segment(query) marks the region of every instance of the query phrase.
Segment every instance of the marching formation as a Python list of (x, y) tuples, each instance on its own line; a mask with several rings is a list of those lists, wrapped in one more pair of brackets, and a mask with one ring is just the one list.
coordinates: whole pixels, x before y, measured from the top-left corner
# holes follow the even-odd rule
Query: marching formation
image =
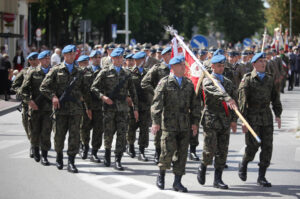
[[(30, 66), (21, 71), (12, 85), (18, 98), (22, 100), (22, 122), (30, 143), (30, 157), (45, 166), (50, 165), (47, 158), (51, 145), (51, 132), (54, 131), (54, 148), (56, 152), (56, 167), (61, 170), (64, 166), (63, 157), (64, 144), (68, 133), (67, 157), (68, 155), (67, 171), (74, 173), (78, 172), (75, 162), (75, 156), (79, 153), (82, 159), (87, 159), (98, 164), (103, 162), (106, 167), (111, 167), (112, 147), (115, 153), (114, 168), (120, 171), (124, 170), (122, 163), (123, 152), (127, 152), (132, 159), (136, 157), (135, 144), (137, 139), (139, 161), (148, 161), (145, 151), (149, 144), (149, 136), (150, 130), (154, 135), (155, 148), (154, 161), (158, 166), (156, 184), (159, 189), (164, 189), (166, 170), (172, 168), (174, 175), (173, 190), (187, 193), (187, 188), (180, 182), (185, 172), (187, 158), (193, 161), (200, 161), (196, 178), (201, 185), (205, 184), (207, 166), (214, 164), (215, 172), (213, 185), (217, 188), (228, 189), (228, 185), (223, 181), (222, 176), (226, 163), (228, 151), (230, 132), (236, 132), (238, 117), (234, 110), (238, 108), (261, 140), (261, 144), (249, 133), (247, 127), (243, 124), (242, 129), (245, 134), (245, 142), (246, 146), (242, 162), (239, 163), (238, 175), (242, 181), (247, 181), (247, 164), (253, 160), (259, 148), (261, 149), (257, 184), (266, 187), (271, 187), (265, 176), (271, 160), (273, 140), (273, 123), (272, 108), (279, 129), (281, 125), (282, 106), (280, 100), (280, 92), (284, 92), (285, 83), (289, 74), (290, 61), (283, 50), (279, 52), (266, 48), (265, 53), (246, 50), (239, 52), (233, 50), (213, 49), (192, 49), (194, 53), (213, 79), (207, 77), (199, 78), (198, 87), (186, 76), (186, 61), (183, 55), (175, 55), (171, 46), (167, 46), (155, 48), (148, 44), (131, 48), (122, 45), (108, 44), (105, 53), (95, 48), (87, 55), (82, 55), (76, 58), (76, 46), (68, 45), (63, 48), (63, 62), (54, 65), (50, 64), (51, 51), (33, 52), (28, 55), (27, 59)], [(199, 124), (203, 126), (203, 152), (200, 159), (195, 151), (198, 144)], [(105, 152), (102, 159), (98, 155), (98, 151), (103, 145)], [(289, 90), (293, 90), (294, 80), (289, 80)], [(116, 135), (115, 147), (111, 146)], [(298, 52), (297, 46), (291, 50)]]

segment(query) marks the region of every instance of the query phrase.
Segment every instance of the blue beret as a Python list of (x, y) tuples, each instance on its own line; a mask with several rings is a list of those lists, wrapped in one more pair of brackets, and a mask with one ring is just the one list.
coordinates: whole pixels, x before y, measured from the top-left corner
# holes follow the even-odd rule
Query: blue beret
[(211, 62), (213, 64), (220, 63), (224, 63), (226, 59), (227, 58), (223, 55), (219, 54), (220, 55), (216, 55), (212, 57)]
[(251, 60), (251, 63), (255, 63), (258, 59), (263, 58), (267, 57), (266, 56), (266, 54), (262, 52), (258, 53), (256, 53)]
[(233, 56), (231, 57), (235, 56), (235, 52), (231, 51), (229, 53), (228, 51), (228, 56)]
[(170, 65), (172, 65), (180, 63), (184, 61), (185, 59), (181, 54), (180, 56), (176, 56), (172, 58), (169, 62)]
[(50, 56), (50, 51), (49, 50), (46, 50), (42, 51), (40, 54), (39, 52), (38, 59), (42, 59), (48, 56)]
[(135, 59), (141, 59), (146, 57), (146, 53), (142, 51), (137, 52), (136, 54), (134, 54), (132, 58)]
[(90, 54), (89, 57), (91, 58), (96, 56), (97, 55), (101, 55), (102, 54), (101, 51), (97, 50), (93, 50)]
[(81, 55), (77, 60), (77, 62), (88, 61), (89, 60), (89, 56), (85, 55)]
[(113, 57), (122, 56), (124, 51), (124, 49), (119, 47), (117, 48), (115, 48), (112, 52), (110, 56)]
[(164, 49), (163, 50), (161, 53), (161, 55), (163, 55), (167, 53), (172, 51), (172, 47), (167, 47)]
[(213, 54), (213, 56), (218, 55), (223, 55), (224, 53), (225, 52), (221, 49), (217, 49)]
[(132, 53), (130, 54), (129, 54), (124, 58), (127, 59), (132, 59), (132, 58), (134, 54)]
[(36, 59), (38, 57), (38, 53), (37, 52), (33, 52), (29, 54), (26, 59), (28, 60), (29, 59)]
[(74, 45), (68, 45), (64, 47), (62, 51), (62, 54), (73, 52), (77, 51), (76, 50), (76, 46)]

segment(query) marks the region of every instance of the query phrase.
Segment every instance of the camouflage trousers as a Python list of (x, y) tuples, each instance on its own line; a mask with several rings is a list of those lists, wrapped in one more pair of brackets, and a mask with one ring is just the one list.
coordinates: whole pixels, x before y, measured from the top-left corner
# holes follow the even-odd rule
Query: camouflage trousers
[(22, 104), (22, 123), (28, 139), (30, 142), (30, 132), (28, 128), (29, 124), (28, 115), (28, 105), (26, 105)]
[(254, 159), (255, 155), (259, 148), (260, 147), (261, 148), (260, 157), (260, 161), (259, 166), (265, 167), (269, 167), (272, 155), (273, 143), (273, 125), (265, 126), (255, 126), (253, 125), (251, 126), (256, 133), (260, 138), (261, 140), (261, 144), (258, 144), (256, 140), (249, 131), (245, 135), (246, 149), (243, 157), (243, 161), (248, 162), (252, 161)]
[(122, 155), (124, 151), (125, 153), (126, 147), (126, 133), (128, 129), (128, 112), (107, 111), (105, 111), (104, 114), (104, 141), (105, 149), (111, 149), (113, 140), (113, 137), (115, 133), (117, 134), (115, 150), (115, 154), (118, 155)]
[(56, 115), (56, 119), (53, 124), (54, 135), (54, 139), (55, 151), (58, 152), (62, 152), (64, 147), (64, 140), (65, 142), (67, 132), (69, 132), (68, 141), (68, 145), (67, 154), (70, 156), (74, 156), (79, 152), (80, 136), (80, 123), (82, 115), (80, 114), (76, 114), (78, 115)]
[(50, 117), (51, 113), (51, 111), (43, 111), (35, 110), (37, 111), (30, 110), (29, 113), (29, 124), (28, 128), (30, 131), (30, 138), (31, 146), (36, 147), (40, 147), (41, 149), (42, 150), (49, 151), (51, 147), (51, 137), (52, 125), (52, 121)]
[(131, 113), (130, 115), (129, 126), (127, 134), (127, 143), (130, 144), (134, 144), (134, 143), (136, 139), (136, 131), (139, 127), (139, 132), (138, 145), (141, 147), (147, 148), (149, 144), (149, 123), (151, 119), (150, 112), (151, 111), (139, 111), (139, 120), (137, 123), (134, 117), (133, 118)]
[(173, 163), (173, 173), (176, 175), (184, 175), (185, 173), (185, 168), (187, 159), (189, 142), (190, 135), (188, 131), (174, 132), (162, 131), (161, 142), (161, 153), (158, 166), (163, 170), (170, 169), (171, 163), (172, 161)]
[(154, 136), (154, 145), (156, 149), (161, 149), (161, 142), (162, 130), (159, 130)]
[(230, 135), (230, 128), (216, 129), (212, 128), (208, 128), (204, 126), (203, 127), (203, 133), (204, 141), (202, 157), (201, 163), (205, 165), (211, 165), (214, 157), (214, 165), (215, 169), (219, 169), (223, 170), (226, 163), (227, 158), (229, 141)]
[(89, 145), (90, 139), (90, 133), (91, 129), (93, 129), (92, 136), (92, 140), (91, 144), (93, 149), (97, 149), (98, 150), (100, 149), (102, 144), (103, 128), (103, 114), (102, 110), (92, 110), (92, 120), (89, 119), (85, 110), (82, 116), (80, 127), (80, 135), (82, 144), (87, 145)]

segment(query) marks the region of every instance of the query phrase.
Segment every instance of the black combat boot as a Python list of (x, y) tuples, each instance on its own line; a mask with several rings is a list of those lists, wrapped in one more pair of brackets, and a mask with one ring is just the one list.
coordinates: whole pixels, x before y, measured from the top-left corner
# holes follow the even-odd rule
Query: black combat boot
[(158, 164), (159, 163), (159, 159), (161, 151), (161, 149), (160, 148), (156, 148), (155, 155), (154, 156), (154, 160), (155, 164)]
[(207, 166), (202, 163), (201, 163), (198, 169), (197, 178), (198, 182), (202, 185), (204, 185), (206, 180), (206, 172)]
[(83, 145), (82, 149), (83, 147), (83, 149), (81, 153), (80, 154), (80, 155), (83, 160), (87, 159), (88, 155), (89, 147), (88, 143), (87, 145)]
[(132, 158), (134, 158), (136, 155), (134, 147), (134, 144), (130, 144), (130, 146), (129, 144), (126, 151), (128, 155)]
[(145, 155), (144, 152), (145, 148), (140, 146), (139, 149), (140, 153), (138, 159), (138, 160), (145, 161), (145, 162), (149, 160), (148, 159)]
[(40, 152), (39, 147), (34, 147), (33, 156), (34, 154), (34, 160), (37, 162), (41, 161), (40, 160)]
[(97, 155), (98, 150), (96, 149), (92, 149), (92, 155), (91, 153), (90, 161), (97, 163), (100, 163), (101, 161)]
[(34, 158), (34, 148), (32, 147), (30, 147), (30, 151), (29, 156), (30, 158)]
[(106, 167), (109, 167), (111, 163), (111, 149), (105, 149), (104, 164)]
[(199, 158), (196, 153), (196, 146), (190, 146), (190, 152), (189, 159), (195, 161), (199, 161)]
[(158, 175), (157, 178), (156, 184), (159, 189), (163, 190), (165, 186), (165, 172), (167, 171), (163, 170), (160, 170)]
[(69, 172), (74, 173), (78, 173), (78, 169), (76, 167), (74, 163), (75, 161), (75, 156), (69, 156), (68, 159), (68, 167), (67, 168)]
[(259, 175), (257, 180), (257, 184), (264, 187), (272, 187), (271, 183), (266, 180), (265, 176), (267, 167), (264, 167), (260, 166), (259, 171)]
[(240, 179), (243, 181), (246, 181), (247, 179), (247, 168), (248, 162), (247, 162), (241, 161), (243, 162), (240, 162), (238, 166), (239, 168), (238, 174)]
[(182, 185), (181, 182), (182, 175), (175, 175), (173, 186), (173, 190), (181, 192), (188, 192), (187, 188)]
[(61, 152), (57, 152), (56, 161), (56, 167), (60, 170), (64, 169), (63, 168), (63, 153)]
[(224, 172), (220, 169), (215, 169), (214, 181), (213, 186), (217, 188), (224, 189), (228, 189), (228, 185), (225, 184), (222, 180), (222, 172)]
[(42, 150), (42, 153), (41, 164), (45, 166), (49, 166), (50, 164), (47, 158), (48, 154), (48, 151), (44, 150)]
[(121, 164), (121, 161), (122, 155), (116, 155), (115, 159), (115, 163), (114, 167), (116, 170), (123, 171), (124, 169)]

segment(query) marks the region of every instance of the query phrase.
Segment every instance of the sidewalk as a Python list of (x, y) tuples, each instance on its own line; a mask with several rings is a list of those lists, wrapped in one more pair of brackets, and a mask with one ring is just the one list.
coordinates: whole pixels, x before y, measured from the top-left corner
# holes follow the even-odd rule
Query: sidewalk
[(16, 97), (15, 95), (11, 95), (11, 97), (8, 102), (4, 100), (4, 96), (2, 95), (0, 95), (0, 116), (4, 115), (8, 113), (16, 110), (16, 109), (20, 103), (17, 99), (16, 101)]

